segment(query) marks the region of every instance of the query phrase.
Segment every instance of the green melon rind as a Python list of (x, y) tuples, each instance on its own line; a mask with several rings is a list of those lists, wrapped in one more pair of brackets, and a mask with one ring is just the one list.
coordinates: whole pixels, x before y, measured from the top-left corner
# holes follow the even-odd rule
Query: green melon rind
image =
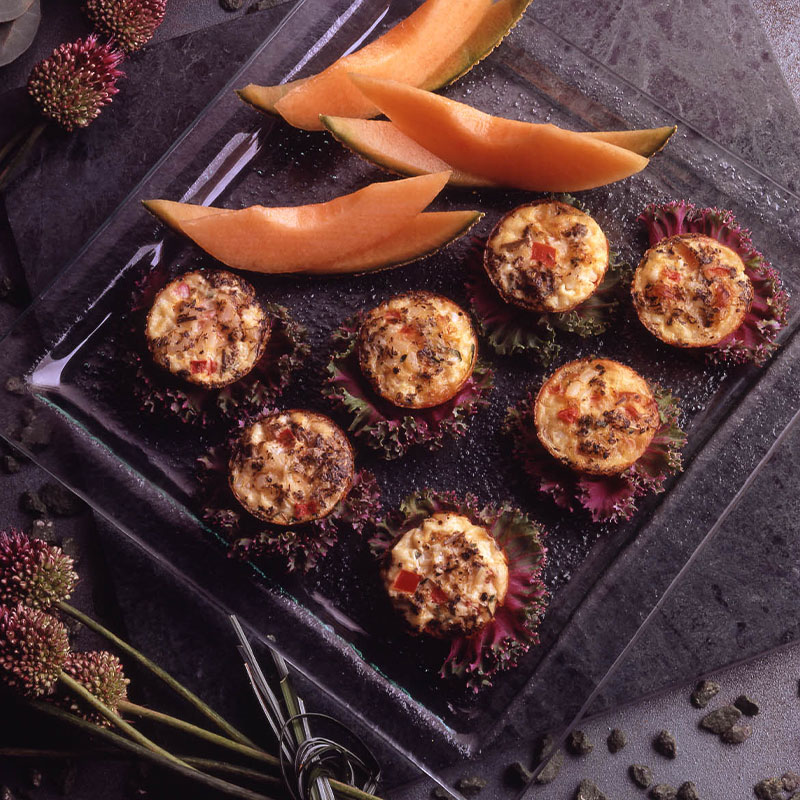
[(678, 125), (657, 128), (626, 131), (618, 131), (586, 132), (585, 135), (605, 141), (632, 151), (644, 157), (649, 158), (662, 150), (677, 131)]

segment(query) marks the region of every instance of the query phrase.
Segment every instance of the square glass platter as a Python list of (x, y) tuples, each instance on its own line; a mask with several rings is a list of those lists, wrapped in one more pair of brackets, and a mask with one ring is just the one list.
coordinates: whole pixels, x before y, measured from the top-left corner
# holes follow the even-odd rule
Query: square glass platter
[[(521, 482), (500, 428), (507, 407), (540, 383), (547, 372), (529, 359), (496, 357), (483, 349), (497, 376), (490, 407), (473, 418), (467, 435), (436, 452), (413, 451), (401, 461), (383, 463), (358, 446), (358, 465), (375, 471), (388, 509), (418, 487), (471, 492), (484, 502), (510, 499), (548, 528), (549, 565), (544, 578), (552, 594), (539, 646), (477, 696), (436, 676), (447, 650), (441, 644), (413, 639), (375, 609), (376, 568), (362, 540), (345, 541), (313, 574), (288, 576), (277, 564), (260, 565), (257, 573), (225, 559), (221, 540), (192, 514), (196, 459), (226, 433), (153, 418), (133, 404), (129, 387), (108, 380), (120, 353), (135, 342), (119, 339), (119, 318), (129, 310), (132, 284), (151, 264), (184, 269), (213, 265), (213, 261), (152, 221), (138, 203), (153, 196), (235, 207), (318, 202), (387, 177), (322, 134), (297, 131), (244, 107), (230, 90), (250, 82), (273, 83), (313, 73), (410, 13), (415, 3), (332, 3), (304, 0), (244, 66), (3, 341), (2, 378), (25, 373), (30, 394), (2, 406), (2, 431), (10, 441), (20, 441), (21, 416), (30, 397), (54, 429), (54, 445), (31, 455), (76, 490), (170, 570), (245, 619), (258, 634), (276, 636), (287, 657), (420, 765), (434, 767), (477, 752), (504, 733), (526, 738), (569, 722), (722, 514), (798, 406), (796, 315), (793, 310), (781, 340), (785, 348), (766, 369), (711, 367), (693, 356), (661, 346), (643, 332), (627, 310), (606, 335), (587, 341), (564, 335), (557, 364), (594, 352), (620, 359), (681, 397), (689, 443), (685, 451), (686, 472), (662, 495), (645, 501), (629, 524), (597, 526), (582, 514), (565, 515)], [(581, 199), (628, 262), (636, 263), (646, 244), (635, 217), (650, 202), (676, 198), (732, 210), (796, 295), (800, 272), (794, 259), (800, 235), (788, 222), (797, 218), (800, 201), (685, 124), (679, 132), (643, 173), (616, 185), (581, 194)], [(620, 129), (673, 124), (672, 114), (537, 22), (528, 14), (499, 49), (444, 93), (493, 113), (577, 129)], [(280, 404), (332, 411), (320, 393), (331, 333), (344, 318), (397, 292), (418, 288), (442, 292), (465, 306), (464, 263), (471, 243), (464, 240), (416, 264), (373, 275), (339, 279), (277, 278), (248, 274), (260, 297), (284, 304), (308, 330), (313, 352)], [(484, 236), (501, 214), (532, 196), (521, 192), (446, 190), (434, 209), (476, 208), (487, 212), (476, 233)]]

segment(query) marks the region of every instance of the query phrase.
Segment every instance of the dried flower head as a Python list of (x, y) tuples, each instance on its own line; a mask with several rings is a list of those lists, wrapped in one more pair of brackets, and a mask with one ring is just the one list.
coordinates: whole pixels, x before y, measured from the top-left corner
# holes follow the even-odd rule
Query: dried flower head
[(69, 653), (69, 643), (67, 631), (63, 624), (54, 617), (39, 610), (30, 608), (19, 603), (15, 606), (0, 606), (0, 677), (9, 686), (17, 689), (27, 696), (36, 697), (52, 693)]
[(103, 106), (111, 102), (112, 96), (117, 93), (116, 82), (124, 74), (118, 67), (124, 55), (114, 48), (111, 43), (100, 44), (95, 35), (89, 35), (86, 39), (60, 45), (49, 58), (43, 60), (34, 67), (28, 80), (28, 91), (45, 117), (56, 122), (68, 131), (89, 125), (99, 114)]
[[(130, 682), (124, 675), (122, 664), (117, 656), (107, 651), (91, 651), (70, 653), (64, 666), (64, 672), (80, 683), (95, 697), (107, 706), (111, 711), (117, 712), (119, 703), (127, 698), (127, 687)], [(58, 696), (57, 703), (87, 720), (99, 725), (110, 726), (110, 722), (98, 712), (88, 711), (79, 699), (66, 692)]]
[(166, 0), (86, 0), (82, 9), (98, 31), (113, 38), (122, 49), (129, 53), (139, 49), (150, 40), (165, 16)]
[(73, 567), (74, 561), (58, 547), (37, 539), (32, 539), (19, 531), (12, 530), (0, 533), (0, 605), (11, 606), (19, 602), (36, 609), (46, 609), (59, 601), (69, 598), (78, 579)]

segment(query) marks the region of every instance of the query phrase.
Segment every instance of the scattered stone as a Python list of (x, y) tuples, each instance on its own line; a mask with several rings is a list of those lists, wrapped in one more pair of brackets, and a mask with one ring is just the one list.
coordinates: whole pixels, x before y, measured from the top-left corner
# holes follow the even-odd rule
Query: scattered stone
[(455, 800), (454, 796), (449, 792), (442, 787), (437, 785), (433, 788), (431, 792), (431, 796), (438, 800)]
[(64, 615), (61, 620), (68, 633), (70, 640), (74, 640), (78, 635), (82, 628), (82, 623), (79, 621), (68, 615)]
[(59, 793), (63, 796), (71, 796), (78, 776), (78, 770), (74, 762), (66, 762), (54, 778)]
[(677, 796), (676, 789), (670, 785), (666, 784), (656, 784), (650, 791), (648, 796), (654, 800), (676, 800)]
[(80, 551), (75, 538), (71, 537), (67, 537), (62, 540), (61, 544), (61, 548), (64, 553), (72, 558), (76, 564), (80, 561)]
[(632, 781), (638, 786), (643, 789), (647, 789), (653, 782), (653, 774), (652, 769), (648, 766), (640, 764), (634, 764), (629, 767), (629, 775)]
[(754, 791), (759, 800), (783, 800), (783, 784), (781, 779), (777, 778), (769, 778), (761, 781), (754, 787)]
[(23, 426), (19, 433), (19, 441), (24, 446), (36, 450), (40, 450), (48, 446), (52, 439), (52, 429), (49, 423), (41, 416), (34, 415), (30, 417), (29, 421), (25, 421)]
[(223, 10), (231, 12), (239, 11), (244, 5), (244, 0), (219, 0), (219, 4)]
[(487, 786), (487, 781), (483, 778), (479, 776), (467, 776), (469, 777), (460, 778), (455, 785), (458, 790), (464, 795), (470, 797), (476, 796)]
[(703, 717), (699, 723), (700, 727), (713, 733), (720, 735), (731, 729), (739, 720), (742, 715), (741, 711), (734, 706), (728, 705), (715, 710)]
[(578, 756), (586, 755), (592, 751), (594, 746), (585, 733), (580, 730), (575, 730), (570, 733), (566, 741), (566, 749), (572, 754)]
[(608, 800), (607, 796), (601, 791), (593, 781), (584, 778), (580, 783), (575, 795), (574, 800)]
[(44, 541), (50, 543), (55, 543), (55, 526), (51, 519), (41, 517), (33, 520), (30, 526), (29, 531), (30, 536)]
[(708, 704), (720, 691), (720, 685), (713, 681), (705, 680), (698, 683), (690, 698), (691, 704), (697, 708), (705, 708)]
[(0, 460), (0, 467), (4, 473), (9, 475), (18, 473), (21, 468), (21, 464), (19, 460), (13, 456), (4, 454)]
[(690, 781), (682, 784), (677, 791), (677, 800), (700, 800), (696, 785)]
[(734, 701), (733, 705), (739, 709), (744, 715), (752, 717), (758, 715), (760, 708), (759, 704), (746, 695), (741, 695)]
[(40, 788), (42, 784), (43, 776), (42, 772), (36, 768), (30, 769), (29, 778), (30, 783), (33, 788)]
[(42, 485), (39, 490), (38, 494), (50, 512), (56, 516), (73, 516), (81, 512), (85, 507), (83, 501), (60, 483), (50, 482)]
[[(549, 784), (557, 777), (564, 763), (564, 754), (560, 749), (556, 749), (534, 781), (538, 784)], [(537, 763), (542, 760), (553, 747), (554, 741), (552, 736), (548, 735), (542, 739), (537, 756)]]
[(785, 792), (796, 792), (800, 787), (800, 775), (792, 772), (787, 772), (782, 776), (781, 781)]
[(246, 13), (254, 13), (269, 9), (274, 7), (278, 4), (278, 0), (257, 0), (249, 6)]
[(0, 800), (14, 800), (14, 797), (9, 787), (3, 784), (0, 788)]
[(36, 413), (35, 409), (31, 406), (27, 406), (22, 410), (21, 415), (21, 419), (24, 425), (28, 425), (33, 422), (36, 418)]
[(13, 306), (20, 306), (25, 305), (28, 299), (26, 290), (7, 275), (2, 275), (0, 278), (0, 300), (4, 301)]
[(722, 741), (728, 744), (740, 744), (747, 740), (752, 734), (752, 727), (748, 725), (740, 725), (736, 724), (728, 730), (721, 734)]
[(6, 391), (12, 394), (23, 396), (25, 393), (25, 385), (24, 381), (21, 377), (11, 376), (6, 381), (4, 387)]
[(47, 507), (41, 499), (37, 492), (30, 490), (25, 490), (20, 496), (19, 504), (20, 509), (35, 516), (46, 516), (47, 512)]
[(610, 733), (607, 739), (607, 746), (610, 753), (615, 754), (624, 748), (627, 743), (626, 735), (622, 730), (615, 728)]
[(513, 785), (520, 787), (527, 785), (530, 781), (533, 773), (525, 767), (521, 762), (514, 762), (506, 770), (506, 780)]
[(661, 730), (653, 741), (653, 747), (658, 753), (667, 758), (674, 759), (677, 754), (677, 744), (674, 735), (666, 730)]

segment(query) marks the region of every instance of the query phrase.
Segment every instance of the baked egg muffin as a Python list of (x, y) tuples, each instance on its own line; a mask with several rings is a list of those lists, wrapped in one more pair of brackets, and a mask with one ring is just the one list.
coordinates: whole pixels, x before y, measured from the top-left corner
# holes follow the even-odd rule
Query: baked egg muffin
[(736, 330), (743, 322), (753, 298), (753, 287), (741, 258), (736, 252), (712, 238), (702, 234), (688, 233), (664, 239), (646, 252), (635, 273), (632, 285), (633, 302), (640, 320), (649, 331), (667, 344), (683, 347), (704, 347), (717, 344)]
[(591, 216), (565, 203), (543, 201), (521, 206), (506, 214), (497, 224), (488, 238), (484, 253), (484, 267), (490, 279), (503, 299), (509, 303), (532, 311), (561, 313), (573, 309), (592, 295), (602, 280), (609, 265), (609, 245), (604, 232)]
[(535, 401), (534, 419), (537, 435), (541, 443), (556, 459), (576, 471), (597, 475), (620, 474), (642, 456), (660, 425), (660, 418), (657, 403), (646, 381), (632, 369), (613, 360), (592, 357), (570, 362), (559, 368), (542, 386)]
[(472, 375), (477, 357), (478, 340), (468, 314), (451, 300), (427, 291), (415, 291), (386, 300), (367, 314), (360, 327), (356, 345), (361, 371), (377, 394), (394, 405), (405, 408), (420, 409), (440, 405), (455, 396)]
[(249, 373), (262, 354), (270, 333), (270, 318), (258, 301), (253, 286), (228, 271), (193, 271), (185, 274), (169, 283), (159, 292), (147, 317), (146, 336), (149, 348), (157, 364), (179, 377), (206, 388), (218, 388), (234, 382)]
[(467, 517), (453, 512), (440, 512), (428, 517), (419, 525), (405, 532), (389, 550), (383, 570), (383, 579), (391, 601), (414, 632), (445, 638), (470, 635), (479, 631), (494, 618), (498, 607), (502, 605), (508, 588), (509, 574), (506, 556), (486, 528), (476, 525)]
[(290, 410), (268, 414), (245, 428), (229, 462), (229, 482), (234, 495), (244, 508), (254, 516), (274, 524), (289, 526), (327, 517), (347, 494), (353, 480), (354, 460), (352, 448), (344, 432), (329, 418), (319, 413), (303, 410)]

